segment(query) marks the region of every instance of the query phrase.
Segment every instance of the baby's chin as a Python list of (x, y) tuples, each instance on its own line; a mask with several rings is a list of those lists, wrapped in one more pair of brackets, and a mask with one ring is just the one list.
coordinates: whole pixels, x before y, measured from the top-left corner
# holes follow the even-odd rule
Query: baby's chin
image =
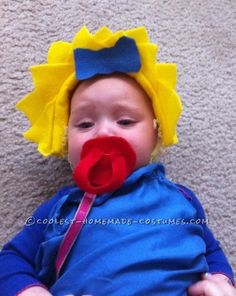
[(149, 158), (148, 160), (137, 162), (136, 166), (135, 167), (134, 171), (141, 168), (146, 166), (147, 165), (151, 162)]

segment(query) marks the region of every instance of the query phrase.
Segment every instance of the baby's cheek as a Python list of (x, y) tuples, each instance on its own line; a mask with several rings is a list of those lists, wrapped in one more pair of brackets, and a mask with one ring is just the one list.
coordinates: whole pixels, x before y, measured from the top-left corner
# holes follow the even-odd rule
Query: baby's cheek
[(68, 157), (70, 162), (73, 167), (75, 167), (77, 163), (78, 163), (80, 159), (81, 149), (81, 145), (78, 141), (71, 139), (73, 140), (68, 141)]

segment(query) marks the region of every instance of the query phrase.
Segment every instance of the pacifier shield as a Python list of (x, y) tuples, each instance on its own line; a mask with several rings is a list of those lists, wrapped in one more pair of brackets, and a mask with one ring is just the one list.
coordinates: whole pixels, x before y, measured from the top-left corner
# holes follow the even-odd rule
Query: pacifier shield
[(128, 142), (124, 139), (120, 137), (115, 137), (103, 137), (90, 140), (85, 143), (82, 149), (80, 161), (74, 170), (73, 177), (76, 183), (83, 191), (96, 194), (100, 194), (112, 192), (121, 187), (128, 175), (134, 170), (136, 162), (136, 156), (134, 151)]

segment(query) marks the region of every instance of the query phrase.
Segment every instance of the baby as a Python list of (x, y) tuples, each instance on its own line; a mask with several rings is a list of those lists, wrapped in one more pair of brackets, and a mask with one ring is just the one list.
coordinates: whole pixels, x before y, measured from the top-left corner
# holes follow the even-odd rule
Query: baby
[[(37, 66), (32, 69), (36, 89), (18, 104), (19, 108), (26, 113), (32, 125), (25, 135), (29, 139), (37, 143), (40, 154), (62, 156), (67, 154), (72, 168), (76, 185), (64, 187), (51, 199), (39, 207), (32, 216), (34, 223), (26, 224), (23, 230), (5, 246), (0, 254), (0, 290), (2, 295), (39, 296), (92, 295), (96, 296), (151, 295), (236, 295), (233, 284), (233, 273), (219, 245), (205, 223), (205, 214), (194, 193), (184, 186), (173, 183), (166, 178), (164, 167), (161, 163), (149, 163), (157, 155), (161, 146), (177, 144), (176, 125), (182, 108), (179, 98), (174, 89), (176, 77), (175, 65), (155, 64), (156, 46), (150, 43), (145, 29), (141, 28), (113, 33), (104, 27), (92, 36), (84, 27), (77, 34), (72, 43), (59, 42), (52, 45), (48, 55), (48, 64)], [(200, 219), (203, 223), (195, 223)]]

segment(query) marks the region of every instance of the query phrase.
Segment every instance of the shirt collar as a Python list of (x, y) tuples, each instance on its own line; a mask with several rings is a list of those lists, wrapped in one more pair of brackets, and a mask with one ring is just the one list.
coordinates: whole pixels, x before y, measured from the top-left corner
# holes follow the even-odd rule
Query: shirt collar
[[(99, 195), (95, 198), (94, 205), (99, 205), (104, 202), (118, 191), (123, 190), (129, 187), (130, 188), (141, 179), (150, 178), (165, 178), (165, 169), (163, 164), (159, 162), (158, 163), (146, 164), (148, 165), (139, 168), (132, 172), (125, 181), (121, 188), (112, 193), (108, 193)], [(80, 188), (75, 185), (73, 186), (68, 187), (68, 191), (66, 195), (68, 196), (68, 201), (76, 202), (80, 202), (84, 193), (84, 192), (80, 190)]]

